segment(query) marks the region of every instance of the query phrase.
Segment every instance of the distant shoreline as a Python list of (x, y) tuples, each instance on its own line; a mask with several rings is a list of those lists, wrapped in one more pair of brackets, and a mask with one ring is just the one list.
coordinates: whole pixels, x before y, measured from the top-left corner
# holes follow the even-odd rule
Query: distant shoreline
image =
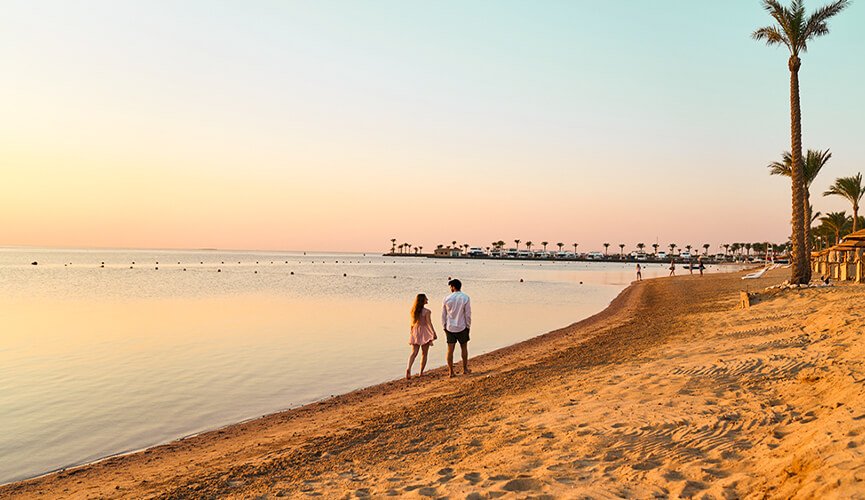
[[(382, 257), (398, 257), (464, 260), (477, 260), (539, 262), (581, 262), (604, 263), (667, 264), (672, 260), (679, 264), (686, 264), (690, 262), (696, 262), (702, 257), (703, 263), (707, 265), (742, 265), (766, 263), (762, 260), (754, 261), (740, 261), (720, 260), (704, 256), (685, 258), (676, 256), (674, 259), (666, 258), (661, 259), (657, 258), (638, 259), (628, 256), (622, 258), (611, 256), (599, 259), (584, 257), (569, 258), (551, 257), (497, 257), (488, 255), (478, 256), (461, 255), (457, 256), (446, 256), (430, 254), (412, 254), (384, 253)], [(780, 264), (783, 260), (777, 260)]]

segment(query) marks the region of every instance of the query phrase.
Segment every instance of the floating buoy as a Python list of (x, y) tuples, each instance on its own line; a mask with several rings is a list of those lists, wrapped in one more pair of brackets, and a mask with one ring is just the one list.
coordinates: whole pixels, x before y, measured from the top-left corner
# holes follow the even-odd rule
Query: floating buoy
[(38, 265), (38, 262), (36, 261), (34, 261), (30, 264), (35, 266)]
[(293, 271), (289, 274), (291, 275), (294, 275), (295, 273)]
[(257, 269), (256, 271), (254, 271), (255, 274), (259, 274), (258, 273)]
[(521, 283), (525, 282), (524, 281), (521, 277), (520, 282)]
[(221, 272), (221, 269), (218, 269), (217, 272)]
[(155, 271), (156, 270), (160, 269), (157, 267), (159, 266), (155, 267)]
[(345, 277), (348, 275), (345, 273), (342, 275)]
[(186, 268), (181, 269), (185, 272), (186, 270)]

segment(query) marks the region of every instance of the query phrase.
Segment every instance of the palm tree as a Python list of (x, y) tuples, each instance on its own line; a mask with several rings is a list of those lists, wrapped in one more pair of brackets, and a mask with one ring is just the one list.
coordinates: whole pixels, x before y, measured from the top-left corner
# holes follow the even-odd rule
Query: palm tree
[(710, 247), (710, 244), (707, 243), (702, 245), (704, 249), (704, 256), (708, 256), (708, 251)]
[(691, 248), (692, 250), (692, 245), (686, 245), (685, 247), (689, 254), (690, 254)]
[(845, 211), (840, 212), (831, 212), (820, 218), (821, 222), (835, 235), (835, 244), (839, 243), (843, 232), (850, 222), (850, 217), (846, 215)]
[(517, 239), (514, 240), (516, 246), (516, 250), (518, 250), (519, 244), (521, 240)]
[(574, 248), (574, 254), (576, 258), (578, 243), (574, 243), (572, 244)]
[(752, 244), (750, 243), (745, 243), (744, 246), (746, 250), (746, 257), (749, 257), (752, 246)]
[(722, 247), (724, 248), (725, 252), (725, 258), (729, 250), (730, 246), (730, 244), (723, 244)]
[(564, 244), (563, 242), (559, 242), (556, 244), (559, 249), (559, 253), (561, 253), (564, 246)]
[(639, 243), (635, 246), (637, 246), (639, 253), (643, 253), (644, 247), (645, 249), (645, 244), (643, 243)]
[(608, 248), (610, 245), (610, 243), (603, 243), (603, 245), (605, 249), (605, 256), (606, 256), (608, 252)]
[[(810, 202), (810, 187), (818, 174), (832, 156), (830, 150), (814, 150), (808, 149), (805, 155), (803, 166), (804, 198), (803, 202), (805, 207), (805, 224), (804, 228), (805, 250), (804, 255), (810, 255), (812, 245), (811, 226), (816, 218), (813, 213), (813, 208)], [(771, 175), (780, 175), (788, 177), (792, 177), (792, 157), (789, 151), (782, 154), (782, 161), (770, 163), (768, 166)]]
[(525, 245), (526, 245), (528, 251), (531, 252), (531, 248), (533, 244), (534, 243), (530, 241), (526, 241)]
[(471, 246), (467, 243), (465, 243), (462, 245), (465, 250), (465, 252), (463, 252), (467, 255), (468, 254), (468, 250), (470, 247)]
[(620, 243), (618, 246), (620, 247), (620, 259), (624, 258), (623, 252), (625, 245)]
[(392, 247), (391, 252), (392, 254), (395, 253), (396, 245), (396, 241), (398, 241), (394, 238), (393, 237), (390, 241), (392, 242)]
[(791, 138), (792, 219), (792, 259), (791, 283), (797, 284), (808, 283), (810, 276), (809, 256), (805, 254), (805, 221), (804, 190), (805, 186), (803, 172), (801, 116), (798, 73), (801, 66), (800, 53), (807, 51), (807, 41), (829, 33), (827, 20), (839, 13), (849, 5), (849, 0), (836, 0), (806, 16), (803, 0), (793, 0), (789, 8), (782, 6), (778, 0), (763, 0), (763, 7), (777, 23), (773, 25), (757, 29), (752, 35), (755, 40), (764, 41), (769, 45), (785, 45), (789, 50), (788, 68), (790, 72)]
[(654, 254), (657, 255), (657, 251), (660, 245), (657, 243), (651, 245), (653, 248)]
[(858, 217), (859, 202), (865, 194), (865, 187), (862, 183), (862, 174), (858, 172), (855, 176), (849, 177), (838, 178), (832, 186), (827, 191), (823, 193), (824, 196), (833, 195), (841, 196), (851, 202), (853, 211), (852, 228), (853, 233), (858, 230)]
[(549, 242), (545, 241), (544, 241), (541, 243), (543, 247), (543, 252), (546, 253), (546, 249)]
[(674, 243), (670, 243), (672, 244), (669, 244), (670, 252), (672, 254), (674, 254), (675, 250), (677, 246), (678, 245)]

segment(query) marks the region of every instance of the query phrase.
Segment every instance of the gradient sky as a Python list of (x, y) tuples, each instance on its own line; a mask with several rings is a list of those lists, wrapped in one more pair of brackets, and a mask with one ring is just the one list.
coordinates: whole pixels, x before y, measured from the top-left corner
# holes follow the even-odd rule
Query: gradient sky
[[(500, 239), (580, 243), (580, 251), (601, 249), (601, 243), (717, 244), (736, 241), (784, 241), (789, 233), (790, 182), (768, 175), (765, 165), (789, 147), (789, 78), (786, 48), (769, 48), (750, 39), (753, 29), (770, 23), (758, 0), (704, 1), (384, 1), (0, 1), (0, 245), (91, 247), (384, 250), (392, 237), (429, 248), (455, 240), (483, 246)], [(850, 209), (845, 202), (818, 196), (834, 178), (865, 170), (865, 100), (860, 87), (865, 78), (865, 2), (855, 4), (831, 22), (831, 35), (814, 41), (804, 58), (801, 76), (804, 147), (833, 149), (834, 157), (812, 189), (815, 207), (821, 211)]]

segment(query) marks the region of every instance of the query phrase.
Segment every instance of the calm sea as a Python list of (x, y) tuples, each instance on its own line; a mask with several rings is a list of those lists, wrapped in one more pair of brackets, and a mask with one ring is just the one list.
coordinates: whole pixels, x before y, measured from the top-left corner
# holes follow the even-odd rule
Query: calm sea
[[(271, 253), (265, 252), (0, 249), (0, 430), (0, 483), (18, 480), (111, 455), (147, 447), (220, 426), (285, 409), (402, 376), (406, 367), (409, 309), (416, 293), (427, 293), (434, 318), (438, 319), (448, 277), (460, 277), (473, 303), (472, 355), (487, 352), (577, 321), (603, 309), (633, 278), (632, 264), (565, 263), (407, 258), (387, 258), (372, 254)], [(431, 349), (431, 367), (444, 365), (444, 343), (440, 341)], [(668, 273), (665, 265), (648, 265), (644, 278)]]

